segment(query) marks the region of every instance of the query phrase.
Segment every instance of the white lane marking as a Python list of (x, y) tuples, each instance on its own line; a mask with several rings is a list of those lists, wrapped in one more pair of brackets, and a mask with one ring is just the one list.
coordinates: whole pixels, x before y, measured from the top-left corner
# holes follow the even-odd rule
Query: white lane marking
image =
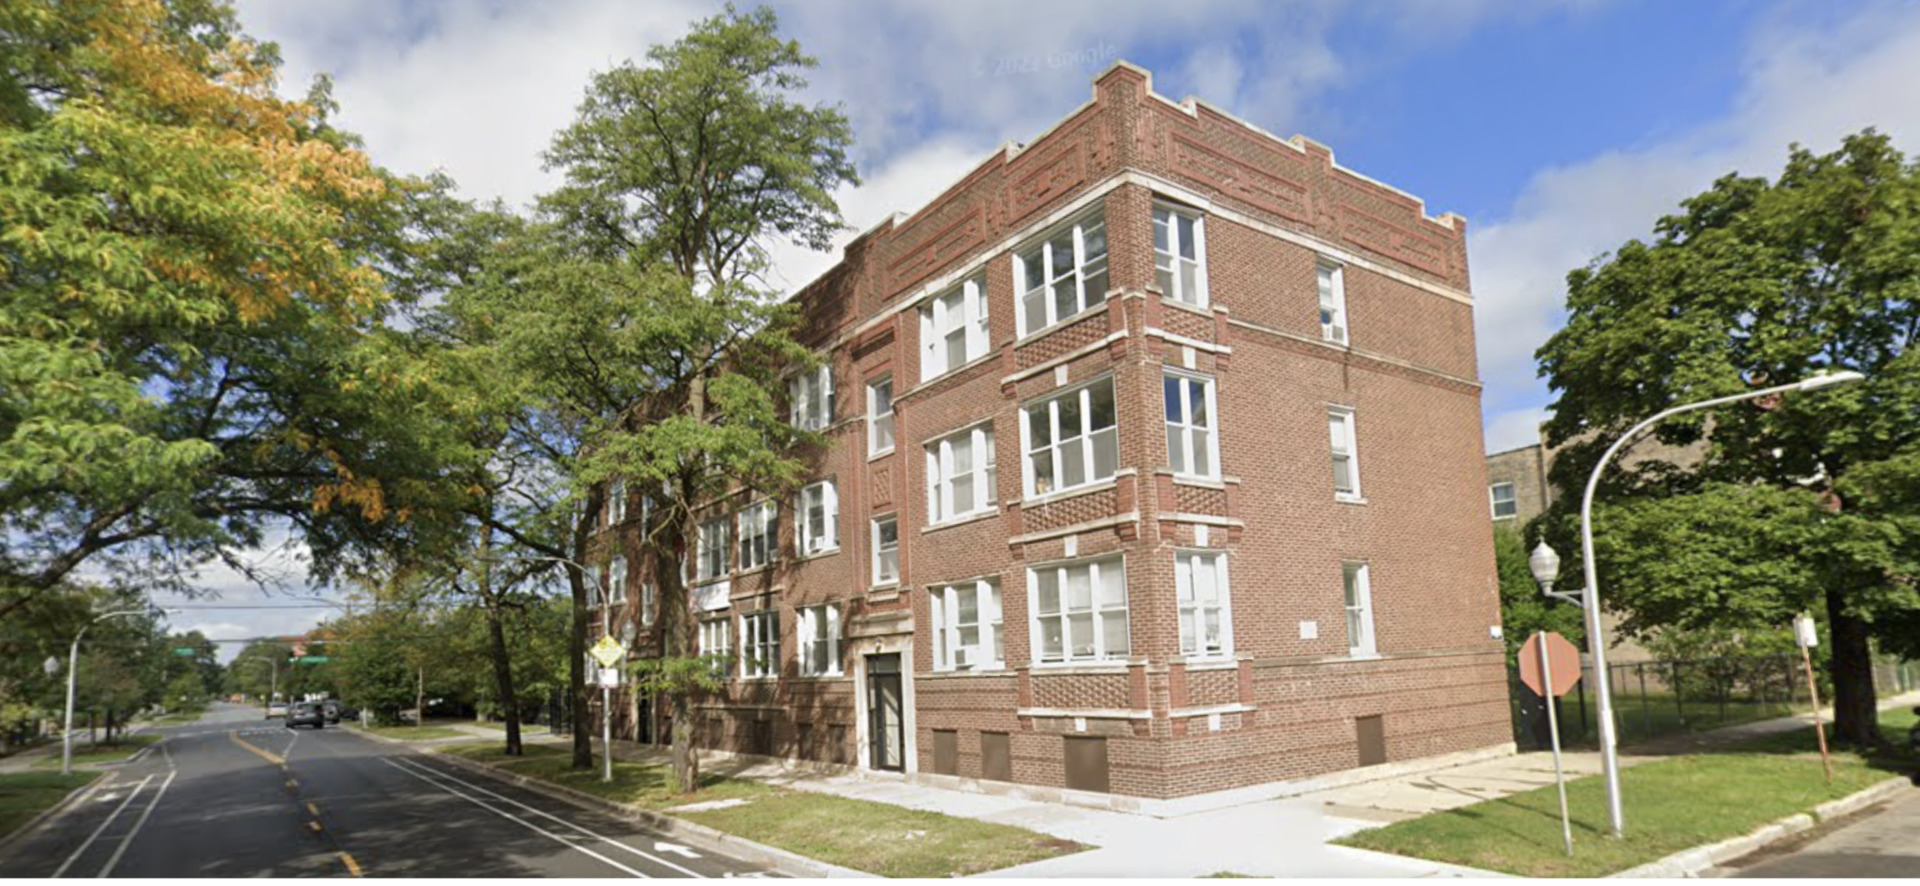
[(562, 825), (583, 836), (597, 840), (653, 862), (666, 866), (694, 878), (708, 878), (704, 875), (637, 848), (609, 838), (564, 819), (436, 769), (412, 760), (401, 759), (397, 761), (421, 769), (433, 775), (462, 785), (475, 791), (508, 803)]
[(54, 879), (61, 878), (65, 873), (77, 860), (117, 818), (126, 807), (151, 780), (153, 776), (149, 775), (141, 780), (100, 826), (66, 859), (52, 875)]
[(638, 878), (651, 878), (647, 874), (572, 842), (561, 835), (554, 833), (469, 795), (453, 790), (388, 759), (382, 759), (389, 765), (450, 795), (458, 797), (525, 827), (559, 843), (596, 859)]
[(656, 841), (654, 847), (656, 851), (677, 854), (690, 859), (702, 857), (688, 847), (678, 844)]
[(177, 768), (171, 771), (141, 814), (136, 820), (131, 830), (121, 838), (118, 846), (105, 865), (96, 876), (101, 879), (110, 876), (133, 841), (144, 826), (154, 810), (161, 802), (166, 791), (178, 774)]

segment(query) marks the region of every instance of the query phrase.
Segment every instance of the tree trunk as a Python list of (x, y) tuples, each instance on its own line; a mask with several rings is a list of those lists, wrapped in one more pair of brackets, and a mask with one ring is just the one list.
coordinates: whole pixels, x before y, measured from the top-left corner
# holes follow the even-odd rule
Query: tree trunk
[(680, 793), (687, 794), (696, 791), (699, 783), (698, 756), (693, 745), (694, 719), (690, 695), (686, 693), (675, 693), (671, 696), (673, 705), (671, 755), (672, 771), (677, 789)]
[[(590, 696), (586, 681), (587, 632), (589, 616), (586, 597), (585, 577), (578, 566), (568, 568), (570, 588), (572, 595), (572, 620), (569, 641), (569, 690), (571, 702), (572, 758), (571, 767), (579, 771), (594, 768), (592, 749), (592, 727), (589, 708)], [(597, 486), (589, 492), (584, 512), (574, 529), (571, 553), (574, 561), (583, 563), (591, 527), (597, 524), (603, 500)]]
[(522, 756), (521, 732), (518, 717), (518, 704), (513, 684), (508, 649), (505, 639), (500, 609), (496, 602), (490, 601), (487, 610), (490, 639), (490, 648), (497, 689), (505, 715), (505, 755)]
[(1832, 646), (1829, 667), (1833, 687), (1832, 700), (1834, 713), (1833, 730), (1836, 743), (1858, 749), (1885, 747), (1885, 741), (1878, 728), (1877, 700), (1872, 675), (1868, 624), (1844, 612), (1844, 592), (1829, 590), (1826, 597)]

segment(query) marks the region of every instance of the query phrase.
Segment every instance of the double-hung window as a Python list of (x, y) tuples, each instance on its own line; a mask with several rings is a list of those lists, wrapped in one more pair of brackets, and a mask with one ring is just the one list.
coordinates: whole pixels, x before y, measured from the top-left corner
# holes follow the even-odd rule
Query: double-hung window
[(1062, 227), (1015, 255), (1015, 278), (1020, 310), (1021, 335), (1032, 334), (1104, 303), (1108, 286), (1107, 240), (1103, 213), (1096, 212)]
[(1028, 577), (1032, 596), (1033, 642), (1041, 662), (1076, 662), (1126, 658), (1129, 652), (1128, 598), (1123, 558), (1116, 556), (1031, 568)]
[(1026, 455), (1025, 485), (1028, 498), (1069, 489), (1114, 477), (1117, 469), (1118, 448), (1113, 380), (1109, 378), (1024, 406)]
[(895, 445), (894, 431), (893, 390), (892, 380), (890, 376), (880, 378), (868, 383), (868, 439), (870, 456), (892, 451)]
[(1317, 281), (1319, 305), (1319, 317), (1324, 340), (1345, 346), (1348, 342), (1348, 325), (1344, 284), (1344, 269), (1340, 264), (1323, 261), (1317, 265)]
[(922, 355), (921, 380), (926, 382), (986, 355), (989, 345), (988, 310), (984, 278), (975, 277), (931, 299), (920, 311), (920, 326)]
[(893, 585), (899, 581), (899, 540), (897, 515), (889, 515), (872, 520), (873, 550), (872, 585), (877, 586)]
[(842, 672), (840, 650), (840, 606), (835, 603), (800, 609), (797, 614), (799, 641), (799, 669), (803, 676), (838, 675)]
[(656, 585), (649, 581), (643, 581), (641, 589), (641, 622), (646, 625), (652, 625), (657, 617)]
[(586, 588), (587, 604), (589, 608), (599, 606), (603, 598), (602, 594), (604, 577), (604, 569), (596, 564), (588, 568), (586, 578)]
[(724, 672), (726, 656), (731, 655), (730, 628), (730, 620), (726, 617), (721, 617), (702, 620), (699, 627), (699, 653), (702, 657), (710, 659), (716, 672)]
[(1374, 655), (1377, 649), (1375, 636), (1370, 584), (1369, 568), (1365, 563), (1343, 563), (1344, 604), (1346, 615), (1349, 654), (1355, 656)]
[(993, 581), (980, 579), (939, 586), (930, 589), (929, 600), (932, 628), (934, 668), (942, 671), (998, 668), (1004, 660), (1004, 648), (1000, 591)]
[(824, 364), (814, 369), (800, 372), (790, 380), (791, 412), (791, 424), (804, 430), (815, 431), (823, 430), (832, 423), (833, 409), (833, 385), (830, 365)]
[(1329, 410), (1328, 415), (1334, 487), (1337, 499), (1356, 500), (1361, 498), (1360, 478), (1357, 460), (1354, 413), (1351, 409), (1335, 407)]
[(741, 615), (742, 628), (741, 677), (769, 677), (777, 674), (779, 661), (779, 619), (777, 610), (765, 610)]
[(609, 484), (607, 492), (606, 514), (608, 525), (616, 525), (625, 521), (627, 504), (626, 487), (623, 480), (615, 480)]
[(1153, 211), (1153, 223), (1157, 282), (1165, 297), (1189, 305), (1205, 308), (1208, 304), (1205, 273), (1203, 225), (1198, 215), (1190, 211), (1157, 205)]
[(740, 511), (738, 515), (739, 569), (743, 571), (759, 568), (767, 565), (777, 558), (776, 528), (777, 522), (777, 508), (772, 501), (761, 501)]
[(1515, 485), (1510, 481), (1491, 484), (1489, 492), (1493, 519), (1498, 520), (1514, 518), (1517, 514), (1517, 503), (1515, 491)]
[(932, 442), (926, 448), (930, 523), (939, 523), (985, 512), (994, 507), (996, 476), (992, 427), (985, 423)]
[(1214, 379), (1169, 370), (1162, 377), (1169, 465), (1177, 474), (1205, 478), (1218, 478), (1219, 472), (1215, 385)]
[(607, 599), (611, 604), (618, 605), (623, 604), (626, 599), (626, 587), (628, 579), (628, 566), (627, 559), (623, 556), (613, 556), (610, 562), (607, 574)]
[(725, 516), (703, 522), (699, 527), (696, 543), (696, 572), (694, 578), (695, 582), (704, 582), (720, 578), (727, 573), (726, 561), (729, 521)]
[(798, 545), (801, 557), (838, 549), (837, 527), (838, 519), (837, 492), (833, 481), (822, 481), (806, 486), (800, 491), (798, 512)]
[(1194, 551), (1176, 553), (1176, 578), (1181, 650), (1184, 655), (1200, 657), (1229, 655), (1232, 651), (1232, 642), (1226, 553), (1218, 551)]

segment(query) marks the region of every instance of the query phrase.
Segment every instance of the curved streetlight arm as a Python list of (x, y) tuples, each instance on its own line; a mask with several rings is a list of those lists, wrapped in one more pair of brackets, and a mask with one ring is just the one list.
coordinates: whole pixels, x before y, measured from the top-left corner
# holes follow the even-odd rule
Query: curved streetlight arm
[(1582, 549), (1585, 586), (1580, 595), (1584, 611), (1597, 697), (1603, 769), (1611, 829), (1615, 836), (1624, 836), (1624, 818), (1620, 799), (1615, 728), (1605, 653), (1606, 645), (1599, 623), (1599, 586), (1591, 525), (1591, 509), (1601, 474), (1617, 453), (1652, 425), (1676, 415), (1792, 391), (1811, 391), (1864, 379), (1861, 373), (1849, 370), (1815, 375), (1803, 380), (1672, 407), (1639, 422), (1608, 447), (1594, 467), (1584, 490), (1581, 508)]
[[(150, 610), (143, 608), (108, 612), (95, 617), (77, 633), (70, 647), (65, 713), (63, 729), (62, 775), (71, 774), (73, 725), (77, 679), (78, 650), (86, 633), (93, 625), (111, 618), (147, 614)], [(170, 614), (179, 610), (162, 610)]]

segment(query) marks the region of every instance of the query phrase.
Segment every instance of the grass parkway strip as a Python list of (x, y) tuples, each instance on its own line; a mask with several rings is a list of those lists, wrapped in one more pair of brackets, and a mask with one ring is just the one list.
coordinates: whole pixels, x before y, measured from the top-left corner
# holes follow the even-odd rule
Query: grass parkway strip
[(602, 782), (600, 770), (573, 771), (563, 748), (528, 744), (525, 757), (506, 757), (494, 741), (443, 746), (438, 751), (624, 804), (686, 820), (824, 862), (890, 877), (941, 877), (969, 875), (1086, 850), (1091, 847), (1018, 828), (862, 800), (777, 787), (754, 781), (707, 775), (694, 795), (672, 792), (665, 766), (616, 761), (613, 782)]
[[(1344, 845), (1534, 877), (1595, 877), (1635, 867), (1687, 849), (1746, 834), (1763, 825), (1865, 789), (1892, 776), (1913, 771), (1919, 761), (1901, 753), (1871, 758), (1836, 752), (1832, 787), (1826, 785), (1811, 728), (1749, 742), (1722, 753), (1681, 756), (1621, 769), (1621, 794), (1627, 814), (1627, 834), (1618, 840), (1609, 836), (1603, 782), (1598, 776), (1569, 781), (1567, 788), (1575, 850), (1571, 859), (1563, 852), (1556, 790), (1550, 786), (1356, 833), (1336, 842)], [(1915, 717), (1910, 711), (1883, 712), (1882, 728), (1887, 735), (1903, 736)]]

